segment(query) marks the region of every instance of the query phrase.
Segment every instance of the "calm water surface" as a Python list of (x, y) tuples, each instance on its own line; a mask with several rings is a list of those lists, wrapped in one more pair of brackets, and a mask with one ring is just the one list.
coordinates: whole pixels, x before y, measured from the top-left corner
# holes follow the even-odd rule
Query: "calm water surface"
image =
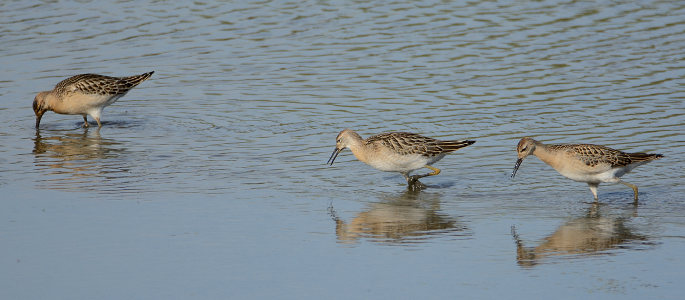
[[(0, 193), (0, 299), (238, 299), (271, 298), (310, 299), (522, 298), (681, 299), (685, 265), (685, 172), (685, 3), (674, 1), (644, 1), (639, 4), (616, 1), (519, 1), (423, 2), (387, 1), (136, 2), (1, 2), (0, 7), (0, 99)], [(376, 171), (344, 151), (333, 166), (324, 165), (335, 145), (335, 135), (344, 128), (354, 128), (364, 137), (385, 131), (411, 131), (439, 138), (474, 139), (478, 142), (436, 163), (441, 175), (423, 180), (431, 187), (418, 193), (407, 191), (401, 175)], [(596, 206), (587, 185), (568, 180), (534, 157), (524, 162), (515, 180), (508, 179), (516, 159), (515, 145), (525, 135), (550, 143), (581, 142), (602, 144), (622, 150), (663, 153), (665, 158), (641, 167), (623, 179), (640, 186), (640, 206), (632, 206), (632, 191), (623, 185), (601, 185)], [(31, 104), (35, 94), (74, 74), (134, 75), (153, 70), (155, 75), (104, 111), (102, 130), (80, 128), (81, 117), (47, 113), (36, 132)]]

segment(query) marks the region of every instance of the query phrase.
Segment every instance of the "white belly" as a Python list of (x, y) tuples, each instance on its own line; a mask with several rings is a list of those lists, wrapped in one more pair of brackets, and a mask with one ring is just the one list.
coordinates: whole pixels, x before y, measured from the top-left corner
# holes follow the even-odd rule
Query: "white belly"
[(575, 181), (582, 182), (589, 182), (598, 183), (602, 182), (607, 183), (614, 183), (619, 181), (619, 178), (615, 176), (617, 169), (610, 169), (591, 172), (582, 170), (570, 169), (557, 170), (561, 174), (566, 177)]
[(431, 165), (432, 163), (436, 162), (445, 156), (445, 153), (434, 157), (428, 157), (417, 154), (407, 155), (400, 155), (394, 154), (392, 155), (387, 155), (382, 157), (378, 157), (367, 162), (371, 166), (381, 171), (394, 172), (410, 172), (414, 170), (420, 169), (427, 165)]

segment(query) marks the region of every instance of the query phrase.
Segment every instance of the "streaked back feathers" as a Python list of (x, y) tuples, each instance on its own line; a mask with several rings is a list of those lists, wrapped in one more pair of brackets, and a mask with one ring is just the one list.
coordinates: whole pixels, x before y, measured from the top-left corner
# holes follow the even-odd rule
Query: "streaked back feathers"
[(404, 132), (392, 132), (388, 133), (384, 133), (373, 136), (366, 139), (364, 143), (368, 144), (379, 143), (397, 153), (402, 155), (415, 154), (420, 154), (426, 156), (435, 156), (444, 153), (452, 152), (475, 143), (475, 141), (469, 140), (444, 141), (431, 138), (412, 133)]
[(605, 146), (590, 144), (559, 144), (546, 146), (551, 150), (559, 150), (572, 151), (578, 159), (582, 160), (587, 165), (592, 167), (601, 164), (608, 164), (612, 167), (621, 167), (636, 163), (650, 161), (656, 159), (662, 158), (663, 154), (632, 153), (628, 153), (610, 148)]
[(150, 77), (155, 71), (153, 71), (139, 75), (124, 77), (116, 77), (94, 74), (81, 74), (66, 79), (60, 82), (56, 85), (54, 90), (57, 94), (61, 95), (72, 92), (79, 92), (84, 94), (115, 95), (124, 94)]

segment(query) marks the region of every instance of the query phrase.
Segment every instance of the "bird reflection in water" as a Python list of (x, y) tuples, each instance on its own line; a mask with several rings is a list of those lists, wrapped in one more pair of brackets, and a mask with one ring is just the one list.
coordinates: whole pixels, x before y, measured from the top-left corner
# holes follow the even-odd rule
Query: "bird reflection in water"
[(545, 258), (559, 256), (573, 257), (605, 254), (607, 250), (621, 248), (630, 242), (647, 240), (646, 236), (634, 234), (625, 223), (630, 219), (624, 216), (602, 216), (599, 203), (593, 203), (584, 216), (573, 219), (560, 226), (555, 232), (545, 238), (541, 244), (533, 248), (525, 247), (514, 226), (512, 226), (512, 234), (517, 247), (517, 261), (519, 265), (527, 267), (533, 266), (539, 263)]
[(116, 147), (118, 143), (101, 137), (99, 130), (90, 130), (86, 129), (75, 133), (66, 133), (60, 132), (54, 135), (49, 135), (37, 130), (34, 140), (35, 166), (46, 171), (42, 180), (49, 182), (51, 188), (94, 187), (89, 184), (103, 180), (99, 175), (121, 171), (119, 167), (112, 168), (113, 163), (108, 163), (106, 159), (119, 156), (123, 150)]
[(379, 202), (370, 204), (368, 209), (359, 213), (351, 221), (346, 222), (341, 219), (331, 205), (328, 212), (336, 223), (336, 233), (338, 241), (344, 243), (352, 243), (362, 238), (366, 238), (372, 241), (387, 244), (400, 244), (419, 243), (432, 237), (445, 236), (471, 236), (466, 226), (457, 220), (440, 212), (440, 200), (437, 194), (430, 194), (409, 190), (404, 193)]

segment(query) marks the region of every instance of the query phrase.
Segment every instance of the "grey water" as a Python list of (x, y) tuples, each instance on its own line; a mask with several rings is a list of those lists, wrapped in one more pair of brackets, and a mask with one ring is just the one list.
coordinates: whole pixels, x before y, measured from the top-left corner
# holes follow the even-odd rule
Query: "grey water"
[[(0, 299), (446, 299), (541, 298), (626, 299), (681, 299), (685, 277), (685, 136), (685, 1), (408, 1), (0, 1), (0, 235)], [(364, 137), (387, 131), (409, 131), (440, 139), (473, 139), (478, 142), (447, 156), (435, 165), (443, 173), (422, 180), (429, 188), (411, 193), (400, 174), (380, 172), (356, 160), (348, 150), (341, 153), (332, 167), (325, 164), (333, 149), (338, 131), (352, 127)], [(622, 185), (599, 185), (599, 204), (595, 204), (587, 185), (567, 179), (533, 156), (524, 161), (515, 179), (509, 178), (516, 159), (515, 144), (526, 135), (548, 143), (595, 143), (630, 152), (663, 153), (665, 158), (640, 167), (622, 178), (639, 186), (640, 204), (632, 206), (632, 190)], [(120, 77), (155, 70), (153, 77), (104, 110), (102, 130), (81, 128), (82, 117), (45, 113), (40, 130), (34, 129), (33, 96), (70, 76), (87, 72)]]

